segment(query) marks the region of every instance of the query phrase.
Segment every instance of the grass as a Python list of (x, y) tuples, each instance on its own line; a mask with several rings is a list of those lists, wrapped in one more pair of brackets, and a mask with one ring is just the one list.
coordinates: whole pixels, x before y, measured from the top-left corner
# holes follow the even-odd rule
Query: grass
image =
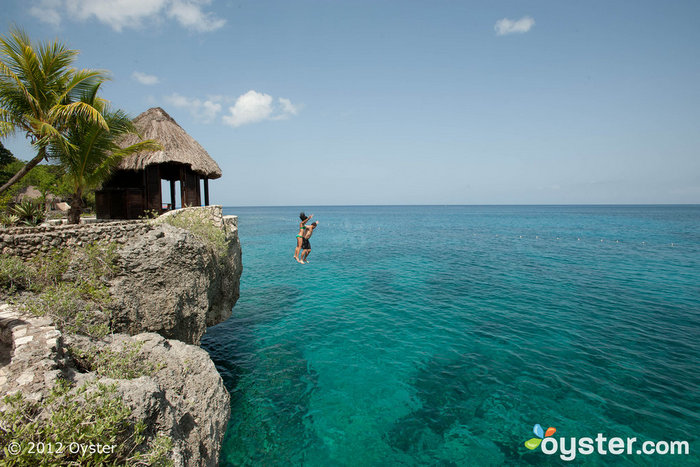
[[(115, 386), (93, 382), (76, 387), (61, 379), (49, 396), (39, 403), (28, 401), (20, 393), (4, 398), (5, 407), (0, 412), (0, 450), (0, 465), (34, 466), (65, 465), (171, 465), (172, 439), (162, 434), (147, 436), (145, 422), (131, 420), (131, 409), (125, 405)], [(48, 316), (62, 332), (87, 335), (93, 338), (101, 338), (111, 333), (110, 323), (112, 298), (109, 293), (108, 280), (118, 273), (117, 244), (98, 242), (74, 249), (54, 250), (26, 260), (6, 255), (0, 256), (0, 289), (17, 307), (37, 316)], [(139, 354), (143, 342), (126, 342), (120, 349), (100, 348), (96, 345), (72, 346), (67, 349), (80, 370), (113, 379), (130, 379), (154, 375), (164, 366), (146, 360)], [(67, 448), (69, 443), (78, 443), (82, 446), (110, 444), (116, 446), (114, 453), (74, 452)], [(20, 443), (23, 449), (19, 455), (10, 455), (7, 446), (13, 442)], [(63, 450), (57, 452), (62, 442)]]
[(80, 367), (86, 371), (93, 372), (100, 376), (116, 379), (134, 379), (144, 376), (154, 376), (164, 365), (157, 364), (139, 357), (139, 353), (144, 342), (126, 342), (121, 349), (113, 350), (108, 348), (99, 349), (95, 346), (85, 349), (81, 348), (69, 347), (69, 353)]
[(206, 219), (202, 219), (197, 211), (182, 211), (172, 215), (163, 217), (162, 221), (179, 228), (187, 230), (203, 241), (221, 255), (227, 254), (228, 248), (228, 242), (225, 230)]
[(103, 337), (110, 332), (109, 322), (111, 314), (110, 306), (112, 302), (107, 281), (118, 272), (116, 245), (111, 243), (99, 242), (71, 250), (53, 250), (26, 260), (11, 256), (0, 256), (0, 287), (14, 302), (20, 308), (36, 316), (49, 316), (61, 331), (83, 334), (98, 338)]
[[(5, 408), (0, 414), (0, 445), (5, 448), (0, 453), (0, 464), (22, 466), (77, 465), (173, 465), (168, 456), (172, 448), (172, 439), (160, 433), (148, 444), (144, 435), (146, 427), (143, 421), (131, 421), (131, 411), (118, 393), (116, 384), (108, 385), (93, 381), (74, 388), (65, 380), (59, 380), (48, 397), (38, 403), (28, 401), (19, 393), (4, 398)], [(10, 454), (7, 447), (16, 442), (21, 448), (20, 454)], [(88, 447), (98, 445), (115, 447), (101, 453)], [(72, 449), (75, 445), (89, 449)]]

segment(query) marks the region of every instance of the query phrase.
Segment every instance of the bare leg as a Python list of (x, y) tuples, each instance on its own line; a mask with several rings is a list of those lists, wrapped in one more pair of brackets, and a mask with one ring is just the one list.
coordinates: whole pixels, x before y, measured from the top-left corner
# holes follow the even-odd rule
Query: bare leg
[(302, 262), (299, 257), (299, 253), (301, 248), (302, 242), (302, 238), (298, 237), (297, 238), (297, 244), (294, 255), (294, 259), (298, 262)]
[(307, 250), (303, 250), (302, 255), (302, 262), (304, 262), (308, 263), (308, 258), (307, 260), (309, 253), (310, 255), (311, 250), (309, 249), (305, 249)]

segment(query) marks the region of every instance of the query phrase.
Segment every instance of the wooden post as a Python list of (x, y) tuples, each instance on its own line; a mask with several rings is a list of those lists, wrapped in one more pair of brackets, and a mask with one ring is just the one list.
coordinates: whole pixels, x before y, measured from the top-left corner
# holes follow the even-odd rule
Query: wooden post
[(181, 207), (184, 208), (186, 207), (186, 190), (187, 192), (186, 185), (186, 180), (185, 171), (183, 167), (180, 167), (179, 177), (181, 186), (180, 185), (181, 195)]
[(204, 205), (207, 206), (209, 205), (209, 194), (208, 181), (208, 177), (204, 177)]
[(175, 199), (175, 180), (171, 179), (170, 181), (169, 179), (170, 185), (170, 209), (175, 209), (176, 200)]

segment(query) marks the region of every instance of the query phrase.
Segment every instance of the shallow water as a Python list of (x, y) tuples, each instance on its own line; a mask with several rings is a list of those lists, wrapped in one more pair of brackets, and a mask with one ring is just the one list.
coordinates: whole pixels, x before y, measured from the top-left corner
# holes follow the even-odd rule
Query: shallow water
[(561, 464), (560, 458), (524, 448), (535, 423), (556, 428), (558, 437), (607, 435), (652, 440), (689, 440), (691, 456), (578, 456), (576, 464), (698, 465), (700, 415), (700, 206), (618, 207), (435, 206), (431, 207), (320, 207), (308, 210), (321, 222), (312, 239), (311, 263), (303, 266), (293, 261), (298, 208), (225, 208), (225, 214), (238, 214), (244, 266), (240, 298), (229, 321), (209, 329), (202, 342), (218, 367), (232, 396), (232, 415), (221, 456), (221, 465), (496, 465)]

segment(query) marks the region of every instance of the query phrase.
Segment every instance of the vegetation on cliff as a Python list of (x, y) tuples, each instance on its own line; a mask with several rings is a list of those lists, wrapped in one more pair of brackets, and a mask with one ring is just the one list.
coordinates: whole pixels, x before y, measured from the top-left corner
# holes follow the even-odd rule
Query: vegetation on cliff
[(97, 242), (71, 250), (65, 249), (56, 249), (27, 260), (12, 256), (4, 256), (0, 258), (0, 290), (18, 306), (36, 316), (48, 316), (63, 331), (83, 334), (100, 338), (110, 332), (111, 299), (106, 281), (116, 273), (116, 245)]
[[(146, 427), (142, 421), (135, 424), (130, 421), (131, 412), (117, 392), (116, 385), (91, 382), (74, 387), (65, 380), (59, 380), (48, 396), (40, 402), (27, 401), (21, 393), (4, 397), (5, 410), (0, 413), (0, 445), (5, 447), (0, 459), (17, 466), (90, 465), (173, 465), (168, 457), (173, 442), (166, 436), (160, 435), (148, 443), (143, 435)], [(9, 451), (11, 446), (19, 446), (19, 453)]]
[[(58, 464), (103, 465), (215, 465), (228, 420), (230, 399), (217, 370), (205, 351), (182, 342), (197, 343), (207, 327), (227, 319), (237, 298), (241, 265), (235, 220), (223, 218), (220, 207), (188, 208), (165, 217), (182, 214), (182, 218), (139, 222), (146, 229), (124, 230), (124, 235), (109, 236), (96, 226), (46, 228), (34, 234), (31, 228), (2, 238), (11, 254), (0, 255), (0, 302), (9, 302), (11, 307), (0, 307), (0, 347), (8, 345), (6, 335), (11, 335), (9, 361), (0, 373), (0, 388), (13, 396), (0, 400), (0, 443), (5, 446), (15, 441), (23, 446), (66, 440), (84, 445), (109, 442), (121, 448), (107, 457), (97, 453), (54, 453), (22, 451), (20, 456), (0, 451), (0, 465), (54, 465)], [(50, 343), (27, 351), (27, 338)], [(104, 236), (115, 239), (115, 243), (87, 242)]]
[[(173, 442), (167, 435), (159, 435), (147, 441), (144, 435), (145, 425), (143, 421), (134, 422), (129, 409), (116, 391), (115, 387), (92, 381), (77, 385), (60, 378), (49, 395), (40, 402), (28, 400), (20, 392), (2, 399), (5, 407), (0, 413), (0, 445), (6, 447), (0, 457), (12, 465), (50, 465), (74, 463), (94, 465), (109, 464), (172, 465), (168, 457)], [(83, 334), (98, 339), (110, 333), (111, 298), (105, 281), (117, 272), (115, 244), (94, 243), (73, 249), (56, 250), (25, 260), (12, 256), (0, 256), (0, 290), (15, 306), (36, 316), (47, 316), (65, 333)], [(118, 350), (102, 349), (90, 345), (68, 347), (69, 354), (80, 370), (113, 379), (132, 379), (156, 373), (161, 367), (138, 356), (142, 343), (133, 343)], [(73, 452), (68, 443), (82, 445), (116, 445), (110, 452)], [(12, 443), (19, 443), (23, 450), (17, 455), (9, 453), (6, 448)]]

